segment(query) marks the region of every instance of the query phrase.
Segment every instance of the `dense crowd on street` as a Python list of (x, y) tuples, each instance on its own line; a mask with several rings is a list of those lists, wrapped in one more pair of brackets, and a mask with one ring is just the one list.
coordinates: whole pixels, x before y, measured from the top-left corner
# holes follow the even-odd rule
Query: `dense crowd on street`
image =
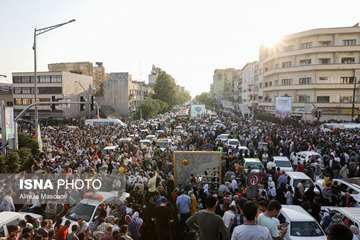
[[(64, 207), (62, 212), (51, 219), (36, 220), (29, 216), (17, 225), (8, 227), (9, 239), (30, 239), (83, 240), (90, 239), (113, 240), (173, 240), (178, 239), (223, 240), (284, 239), (288, 229), (288, 224), (278, 217), (283, 205), (299, 205), (315, 219), (325, 231), (329, 240), (337, 240), (360, 239), (359, 230), (355, 225), (332, 216), (328, 222), (321, 213), (321, 206), (331, 206), (352, 207), (356, 205), (356, 201), (336, 184), (332, 184), (330, 180), (337, 178), (346, 180), (360, 177), (360, 131), (355, 129), (325, 131), (318, 126), (312, 126), (300, 122), (296, 125), (280, 125), (269, 122), (237, 117), (221, 113), (215, 118), (205, 118), (198, 120), (176, 120), (174, 113), (158, 116), (157, 119), (128, 122), (127, 127), (111, 126), (99, 126), (93, 127), (81, 125), (42, 126), (43, 151), (32, 167), (31, 172), (41, 171), (53, 173), (100, 173), (126, 175), (126, 191), (131, 195), (118, 207), (103, 206), (99, 219), (94, 225), (79, 218), (76, 225), (62, 219), (71, 206)], [(222, 181), (217, 184), (209, 184), (208, 179), (194, 175), (186, 182), (180, 185), (176, 183), (173, 171), (173, 154), (175, 150), (188, 151), (220, 151), (222, 158), (221, 177)], [(324, 179), (322, 194), (317, 193), (316, 186), (305, 186), (303, 181), (294, 186), (290, 186), (287, 173), (277, 168), (273, 161), (273, 156), (285, 156), (289, 158), (295, 171), (306, 173), (315, 183), (318, 179)], [(259, 174), (260, 180), (254, 191), (249, 190), (248, 178), (251, 173), (244, 168), (244, 158), (258, 158), (265, 167)], [(142, 147), (139, 141), (152, 134), (159, 138), (170, 138), (172, 143), (162, 149), (154, 141), (150, 146)], [(296, 153), (301, 151), (315, 151), (321, 155), (321, 163), (314, 161), (302, 162), (296, 157)], [(225, 133), (230, 134), (229, 138), (238, 139), (240, 146), (247, 147), (247, 151), (231, 147), (216, 137)], [(14, 211), (15, 207), (11, 203), (11, 193), (7, 193), (2, 199), (0, 206), (2, 211)], [(104, 147), (118, 145), (114, 152), (103, 152)], [(182, 129), (175, 135), (176, 129)]]

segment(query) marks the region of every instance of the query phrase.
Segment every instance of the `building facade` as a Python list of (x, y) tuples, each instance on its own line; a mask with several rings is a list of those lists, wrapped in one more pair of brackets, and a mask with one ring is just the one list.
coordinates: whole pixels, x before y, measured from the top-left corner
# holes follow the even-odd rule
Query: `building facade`
[(96, 61), (95, 66), (90, 62), (70, 62), (66, 63), (56, 63), (48, 64), (48, 67), (49, 71), (59, 71), (75, 73), (90, 76), (93, 78), (93, 86), (97, 91), (101, 90), (102, 85), (105, 81), (109, 79), (109, 78), (105, 71), (105, 67), (104, 67), (102, 62), (97, 62)]
[[(239, 83), (241, 77), (240, 73), (242, 72), (240, 70), (233, 68), (228, 68), (226, 69), (217, 69), (214, 71), (212, 89), (212, 94), (218, 102), (219, 101), (228, 101), (233, 102), (234, 100), (234, 90)], [(236, 100), (239, 99), (237, 95)]]
[(148, 85), (143, 82), (133, 81), (130, 73), (124, 72), (115, 72), (110, 74), (111, 79), (104, 83), (103, 92), (104, 100), (102, 104), (105, 106), (110, 107), (118, 114), (124, 117), (128, 117), (130, 113), (136, 110), (136, 108), (140, 106), (145, 98), (151, 94), (151, 89)]
[[(332, 28), (314, 29), (285, 36), (281, 42), (271, 48), (260, 48), (260, 57), (259, 70), (260, 76), (259, 91), (257, 99), (261, 107), (268, 111), (274, 111), (276, 97), (281, 96), (288, 96), (292, 98), (292, 114), (306, 115), (307, 109), (315, 108), (321, 111), (321, 120), (333, 119), (346, 120), (351, 120), (352, 103), (354, 83), (360, 79), (360, 27), (356, 26), (352, 27)], [(359, 91), (357, 87), (355, 94), (355, 114), (359, 114)]]
[(259, 90), (259, 66), (257, 61), (248, 63), (242, 68), (241, 73), (241, 95), (242, 99), (241, 103), (248, 106), (250, 108), (251, 108), (255, 107), (258, 103), (259, 95), (258, 96)]
[(0, 83), (0, 101), (3, 101), (6, 107), (7, 106), (13, 106), (13, 89), (12, 84), (8, 83)]
[[(85, 101), (89, 99), (89, 89), (91, 89), (93, 78), (90, 76), (66, 72), (38, 72), (37, 75), (38, 102), (67, 101), (80, 101), (81, 97), (83, 97)], [(35, 77), (33, 72), (17, 72), (12, 73), (13, 87), (13, 98), (15, 115), (21, 112), (26, 106), (35, 102), (34, 92), (35, 94)], [(84, 111), (80, 111), (80, 104), (71, 104), (67, 105), (57, 105), (53, 110), (50, 105), (42, 105), (38, 107), (39, 118), (73, 118), (85, 116), (89, 106), (87, 103)], [(30, 109), (24, 116), (33, 117), (34, 115), (34, 109)]]

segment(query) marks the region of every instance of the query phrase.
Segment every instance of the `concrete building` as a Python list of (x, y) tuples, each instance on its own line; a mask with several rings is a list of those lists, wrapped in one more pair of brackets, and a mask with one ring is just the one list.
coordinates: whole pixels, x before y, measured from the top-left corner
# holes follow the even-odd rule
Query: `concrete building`
[[(86, 100), (88, 97), (88, 90), (91, 89), (93, 78), (90, 76), (66, 72), (38, 72), (37, 89), (38, 87), (38, 102), (48, 102), (61, 100), (80, 101), (81, 95)], [(12, 73), (13, 87), (14, 109), (16, 115), (28, 105), (34, 103), (34, 89), (35, 78), (33, 72), (17, 72)], [(72, 118), (84, 116), (87, 111), (80, 111), (80, 105), (69, 104), (69, 105), (56, 106), (56, 108), (53, 112), (50, 105), (38, 106), (39, 118), (47, 118), (51, 117), (56, 118)], [(27, 112), (25, 116), (34, 116), (34, 110), (32, 109)], [(90, 106), (85, 105), (87, 109)]]
[[(260, 48), (260, 79), (259, 90), (264, 92), (258, 95), (261, 107), (268, 111), (274, 111), (275, 105), (275, 100), (277, 96), (291, 96), (293, 104), (292, 113), (295, 114), (304, 115), (305, 108), (310, 105), (314, 106), (320, 110), (322, 114), (321, 120), (333, 119), (350, 120), (351, 118), (352, 98), (355, 81), (360, 79), (360, 27), (356, 25), (352, 27), (330, 28), (314, 29), (285, 36), (281, 42), (271, 48)], [(356, 93), (356, 116), (359, 112), (359, 91), (357, 88)]]
[(154, 85), (158, 76), (162, 70), (161, 68), (157, 67), (154, 65), (152, 65), (152, 69), (149, 75), (148, 76), (148, 81), (149, 85), (152, 85), (150, 86)]
[(115, 73), (110, 73), (111, 79), (104, 83), (103, 94), (104, 100), (102, 104), (107, 107), (111, 107), (114, 111), (124, 117), (128, 117), (131, 112), (135, 111), (138, 106), (142, 103), (145, 97), (151, 93), (151, 88), (143, 82), (133, 81), (130, 73), (124, 72), (117, 72)]
[(0, 83), (0, 101), (4, 101), (5, 106), (13, 106), (13, 89), (12, 84), (8, 83)]
[(242, 93), (241, 95), (242, 99), (241, 103), (248, 106), (249, 108), (253, 108), (254, 107), (258, 104), (259, 82), (259, 68), (258, 63), (259, 62), (256, 61), (248, 63), (242, 68), (241, 73), (241, 87)]
[[(213, 95), (217, 101), (222, 101), (222, 100), (234, 102), (234, 86), (237, 85), (240, 80), (240, 70), (233, 68), (228, 68), (226, 69), (217, 69), (214, 71), (212, 88), (213, 92), (212, 93)], [(238, 97), (235, 98), (238, 99)]]
[(93, 86), (97, 91), (101, 90), (101, 87), (104, 82), (109, 79), (109, 78), (105, 71), (105, 67), (104, 67), (102, 62), (97, 62), (96, 61), (95, 66), (90, 62), (70, 62), (66, 63), (56, 63), (48, 64), (48, 67), (49, 71), (59, 71), (70, 72), (85, 75), (91, 76), (93, 79)]

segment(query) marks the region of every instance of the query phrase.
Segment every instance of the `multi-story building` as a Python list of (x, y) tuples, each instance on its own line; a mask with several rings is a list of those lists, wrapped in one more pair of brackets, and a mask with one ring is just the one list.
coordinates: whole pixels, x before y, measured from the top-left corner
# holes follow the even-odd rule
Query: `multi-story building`
[(69, 72), (86, 75), (93, 77), (93, 86), (97, 91), (102, 89), (101, 88), (103, 83), (107, 80), (108, 80), (108, 76), (105, 72), (105, 69), (102, 62), (96, 62), (96, 66), (95, 66), (90, 62), (69, 62), (67, 63), (56, 63), (48, 64), (48, 67), (49, 71), (60, 71)]
[[(92, 83), (92, 77), (84, 75), (67, 72), (37, 72), (37, 93), (38, 102), (49, 102), (62, 100), (63, 101), (80, 101), (81, 97), (83, 97), (85, 101), (89, 98), (89, 89), (91, 89)], [(12, 73), (13, 85), (14, 110), (16, 115), (20, 112), (28, 105), (34, 103), (35, 83), (35, 77), (33, 72), (18, 72)], [(38, 110), (39, 118), (47, 118), (51, 117), (56, 118), (72, 118), (84, 116), (89, 108), (89, 104), (86, 104), (85, 111), (80, 111), (80, 105), (76, 104), (71, 104), (67, 105), (55, 106), (54, 111), (50, 105), (39, 105)], [(34, 109), (30, 109), (24, 116), (34, 116)]]
[(152, 69), (149, 75), (148, 74), (148, 79), (149, 85), (154, 85), (158, 76), (162, 70), (161, 68), (157, 67), (154, 65), (152, 65)]
[(259, 82), (259, 72), (258, 63), (259, 62), (256, 61), (248, 63), (242, 68), (241, 73), (241, 78), (242, 100), (241, 102), (251, 108), (255, 106), (258, 102)]
[(234, 91), (235, 85), (237, 85), (240, 80), (240, 71), (237, 69), (232, 68), (228, 68), (226, 69), (215, 69), (213, 77), (213, 94), (215, 98), (219, 101), (224, 101), (222, 100), (234, 102)]
[(7, 106), (13, 106), (13, 89), (12, 84), (8, 83), (0, 83), (0, 101), (3, 101), (6, 107)]
[(148, 96), (151, 92), (151, 88), (143, 82), (133, 81), (130, 73), (124, 72), (117, 72), (115, 73), (110, 73), (111, 80), (104, 82), (103, 93), (104, 98), (103, 105), (110, 107), (117, 113), (125, 117), (129, 116), (130, 112), (136, 111), (136, 107), (140, 106), (146, 96)]
[[(321, 120), (332, 119), (351, 119), (353, 89), (355, 81), (360, 79), (360, 27), (356, 26), (352, 27), (330, 28), (314, 29), (285, 36), (282, 41), (272, 48), (260, 48), (260, 60), (261, 82), (258, 89), (264, 93), (258, 95), (258, 100), (262, 100), (260, 104), (265, 110), (274, 111), (275, 105), (275, 100), (277, 96), (288, 96), (292, 98), (292, 110), (293, 114), (304, 114), (309, 105), (311, 105), (319, 109), (322, 114)], [(359, 92), (357, 89), (355, 102), (359, 103)], [(355, 110), (356, 116), (359, 112), (358, 104)]]

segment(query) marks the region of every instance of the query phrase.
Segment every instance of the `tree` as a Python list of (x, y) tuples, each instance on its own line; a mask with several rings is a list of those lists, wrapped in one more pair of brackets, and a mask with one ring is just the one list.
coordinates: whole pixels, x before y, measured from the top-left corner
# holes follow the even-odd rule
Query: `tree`
[(181, 105), (191, 100), (191, 97), (188, 91), (184, 90), (180, 89), (182, 88), (177, 88), (176, 95), (176, 101), (175, 101), (177, 105)]
[(19, 172), (20, 168), (20, 159), (19, 154), (15, 151), (11, 151), (7, 153), (6, 158), (7, 172), (10, 173), (15, 173)]
[(30, 148), (20, 148), (18, 152), (20, 159), (20, 170), (23, 171), (28, 171), (30, 169), (34, 162), (34, 159)]
[(201, 93), (202, 94), (196, 96), (195, 99), (195, 100), (198, 104), (202, 104), (206, 105), (207, 108), (211, 108), (210, 109), (215, 107), (216, 103), (215, 99), (211, 97), (209, 93), (208, 92), (205, 92)]
[(39, 148), (39, 146), (36, 140), (35, 140), (29, 136), (24, 134), (19, 134), (18, 137), (18, 145), (19, 149), (25, 147), (23, 148), (27, 148), (31, 149), (31, 151), (33, 158), (37, 158), (38, 157), (40, 153)]
[(168, 74), (165, 71), (161, 71), (158, 76), (154, 85), (153, 90), (154, 88), (154, 93), (153, 97), (154, 99), (158, 99), (166, 103), (170, 106), (172, 106), (176, 104), (176, 85), (174, 79)]
[(155, 117), (157, 114), (166, 112), (169, 108), (169, 105), (165, 102), (158, 99), (146, 98), (143, 102), (139, 107), (136, 112), (135, 117), (138, 119), (142, 117), (142, 118), (147, 119)]
[(0, 155), (0, 173), (6, 173), (7, 168), (6, 164), (6, 160), (4, 155)]

